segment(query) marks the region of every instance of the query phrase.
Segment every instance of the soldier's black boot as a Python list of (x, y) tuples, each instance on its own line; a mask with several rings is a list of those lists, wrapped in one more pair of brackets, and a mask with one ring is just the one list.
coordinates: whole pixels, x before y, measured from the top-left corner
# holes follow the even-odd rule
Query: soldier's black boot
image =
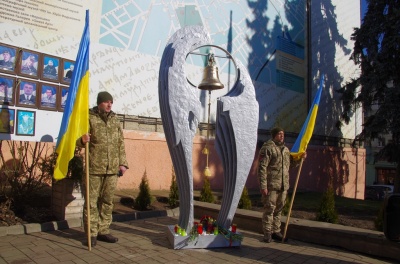
[(286, 242), (289, 240), (285, 237), (284, 241), (282, 241), (283, 239), (283, 235), (279, 232), (274, 232), (272, 235), (272, 239), (273, 239), (278, 242)]
[[(97, 237), (95, 236), (91, 236), (91, 247), (93, 247), (97, 245)], [(87, 241), (83, 243), (86, 244), (84, 245), (88, 246), (88, 241)]]
[(98, 234), (97, 237), (98, 240), (101, 241), (107, 242), (110, 243), (116, 243), (118, 240), (119, 239), (115, 237), (110, 234), (106, 234), (102, 235), (103, 234)]
[(272, 240), (271, 233), (265, 233), (264, 235), (263, 242), (268, 243), (270, 243)]

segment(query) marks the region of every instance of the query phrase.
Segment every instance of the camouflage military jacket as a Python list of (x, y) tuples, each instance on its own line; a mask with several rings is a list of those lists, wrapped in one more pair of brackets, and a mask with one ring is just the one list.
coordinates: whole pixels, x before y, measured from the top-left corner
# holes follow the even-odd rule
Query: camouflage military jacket
[[(128, 167), (128, 162), (127, 164), (125, 149), (123, 133), (118, 119), (115, 113), (111, 111), (108, 115), (104, 113), (103, 114), (99, 113), (98, 108), (94, 107), (93, 109), (89, 109), (90, 142), (89, 143), (89, 166), (90, 174), (117, 174), (119, 170), (119, 166), (122, 165)], [(82, 143), (80, 139), (77, 140), (77, 145), (83, 147)]]
[(294, 161), (292, 160), (289, 149), (283, 144), (279, 145), (272, 140), (268, 140), (270, 141), (265, 142), (261, 148), (259, 153), (258, 172), (258, 177), (261, 189), (268, 189), (268, 191), (289, 190), (289, 168), (294, 165), (296, 165)]

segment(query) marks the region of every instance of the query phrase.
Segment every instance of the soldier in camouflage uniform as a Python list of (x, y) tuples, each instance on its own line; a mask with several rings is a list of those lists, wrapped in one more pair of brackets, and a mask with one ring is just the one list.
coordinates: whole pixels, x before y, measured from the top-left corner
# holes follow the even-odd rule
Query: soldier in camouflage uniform
[(286, 201), (287, 191), (289, 188), (289, 168), (300, 164), (292, 160), (289, 149), (284, 145), (284, 132), (282, 128), (276, 127), (271, 130), (272, 138), (263, 144), (259, 153), (258, 176), (262, 197), (262, 201), (264, 205), (264, 211), (262, 219), (262, 223), (264, 235), (264, 242), (270, 243), (273, 239), (281, 242), (283, 237), (281, 233), (281, 213)]
[[(118, 176), (122, 176), (128, 168), (126, 157), (123, 133), (117, 115), (112, 111), (113, 97), (107, 92), (99, 92), (97, 99), (97, 106), (89, 110), (89, 122), (90, 128), (89, 133), (84, 135), (77, 140), (77, 145), (82, 147), (89, 141), (89, 190), (90, 212), (90, 221), (91, 243), (92, 247), (96, 245), (97, 240), (114, 243), (119, 239), (110, 234), (109, 227), (112, 221), (113, 199), (117, 183)], [(87, 212), (85, 203), (83, 214), (85, 224), (84, 227), (87, 228)]]

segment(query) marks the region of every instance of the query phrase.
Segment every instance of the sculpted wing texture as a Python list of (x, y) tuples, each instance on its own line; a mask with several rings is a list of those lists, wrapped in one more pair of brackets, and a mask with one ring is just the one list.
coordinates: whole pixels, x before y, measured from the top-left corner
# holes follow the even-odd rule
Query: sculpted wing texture
[(216, 148), (224, 167), (224, 177), (223, 198), (217, 222), (225, 228), (229, 228), (235, 213), (253, 161), (256, 147), (258, 122), (258, 103), (256, 100), (254, 87), (247, 71), (239, 61), (238, 65), (239, 71), (239, 80), (227, 95), (221, 97), (217, 102), (216, 139)]
[[(159, 98), (161, 115), (166, 139), (176, 174), (180, 200), (180, 211), (178, 224), (189, 232), (193, 225), (193, 182), (192, 153), (193, 139), (195, 135), (201, 110), (201, 104), (196, 93), (196, 88), (192, 87), (187, 81), (184, 67), (187, 53), (196, 48), (210, 43), (210, 37), (202, 26), (190, 26), (178, 30), (170, 39), (164, 51), (160, 65), (159, 78)], [(254, 87), (246, 69), (239, 63), (239, 80), (228, 94), (218, 99), (217, 106), (216, 137), (216, 149), (223, 163), (224, 173), (223, 200), (217, 222), (225, 228), (230, 226), (235, 213), (251, 166), (253, 162), (256, 145), (258, 121), (258, 104), (255, 97)]]
[(159, 100), (161, 113), (165, 135), (176, 174), (180, 201), (180, 211), (178, 224), (188, 232), (191, 228), (193, 224), (193, 184), (192, 153), (193, 139), (197, 129), (199, 116), (200, 116), (201, 104), (195, 92), (195, 88), (191, 86), (187, 81), (184, 67), (186, 56), (189, 52), (197, 47), (210, 43), (210, 37), (203, 27), (199, 26), (189, 26), (179, 30), (172, 36), (167, 44), (162, 57), (160, 65), (159, 78)]

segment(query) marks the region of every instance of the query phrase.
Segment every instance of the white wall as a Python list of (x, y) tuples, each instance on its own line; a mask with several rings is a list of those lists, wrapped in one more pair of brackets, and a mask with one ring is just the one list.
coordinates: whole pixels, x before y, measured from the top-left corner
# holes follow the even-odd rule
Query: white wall
[(360, 133), (362, 121), (362, 111), (357, 109), (349, 125), (344, 126), (341, 131), (337, 130), (335, 126), (342, 111), (340, 96), (337, 91), (343, 85), (359, 74), (359, 70), (349, 58), (353, 49), (354, 43), (350, 38), (354, 28), (360, 26), (360, 1), (322, 0), (318, 1), (312, 1), (312, 41), (311, 45), (312, 53), (313, 94), (319, 85), (319, 75), (324, 72), (326, 81), (323, 94), (321, 98), (319, 111), (314, 132), (315, 134), (349, 138), (354, 138), (357, 133)]

